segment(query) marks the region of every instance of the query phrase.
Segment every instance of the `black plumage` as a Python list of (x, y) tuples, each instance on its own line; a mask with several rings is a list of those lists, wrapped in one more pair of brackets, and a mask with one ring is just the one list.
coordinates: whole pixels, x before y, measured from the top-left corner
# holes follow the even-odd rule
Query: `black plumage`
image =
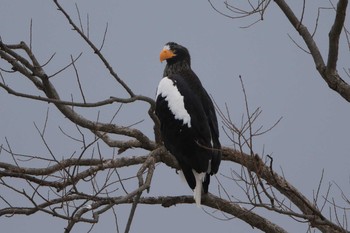
[(188, 50), (184, 47), (173, 42), (169, 42), (164, 47), (160, 55), (160, 61), (166, 60), (167, 63), (164, 71), (163, 78), (160, 82), (157, 90), (156, 103), (156, 113), (161, 123), (161, 134), (165, 147), (174, 155), (178, 162), (188, 184), (194, 191), (194, 195), (197, 205), (200, 205), (201, 195), (202, 190), (207, 193), (210, 180), (210, 175), (217, 173), (221, 159), (221, 146), (219, 140), (219, 136), (218, 125), (214, 107), (210, 97), (202, 85), (196, 74), (192, 71), (190, 57)]

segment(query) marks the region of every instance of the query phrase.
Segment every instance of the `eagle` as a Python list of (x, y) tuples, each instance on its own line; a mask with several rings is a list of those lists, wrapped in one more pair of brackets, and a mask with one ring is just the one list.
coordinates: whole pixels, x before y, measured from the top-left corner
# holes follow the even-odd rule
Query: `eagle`
[(221, 145), (219, 141), (219, 135), (218, 124), (214, 106), (210, 97), (198, 77), (191, 68), (191, 60), (189, 52), (185, 47), (173, 42), (167, 42), (160, 53), (160, 62), (166, 61), (163, 77), (159, 83), (156, 95), (156, 107), (155, 112), (160, 121), (160, 129), (162, 139), (167, 150), (175, 157), (189, 186), (194, 192), (194, 199), (197, 206), (201, 206), (201, 198), (202, 192), (207, 193), (211, 175), (217, 174), (221, 160)]

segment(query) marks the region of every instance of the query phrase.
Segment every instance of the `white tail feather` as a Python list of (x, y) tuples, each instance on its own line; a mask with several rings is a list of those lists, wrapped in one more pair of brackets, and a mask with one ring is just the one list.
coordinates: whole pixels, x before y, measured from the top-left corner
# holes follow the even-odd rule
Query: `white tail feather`
[(202, 187), (202, 183), (204, 180), (206, 172), (198, 173), (194, 170), (192, 170), (196, 180), (196, 185), (194, 191), (194, 199), (196, 203), (197, 207), (201, 207), (201, 201)]

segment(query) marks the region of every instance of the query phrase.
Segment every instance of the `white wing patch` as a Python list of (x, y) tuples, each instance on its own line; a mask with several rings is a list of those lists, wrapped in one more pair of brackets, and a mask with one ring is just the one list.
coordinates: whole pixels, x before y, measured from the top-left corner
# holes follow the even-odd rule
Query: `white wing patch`
[(186, 109), (185, 108), (184, 102), (184, 98), (180, 93), (178, 89), (172, 80), (167, 77), (164, 77), (159, 83), (156, 96), (158, 97), (160, 95), (168, 102), (168, 106), (170, 110), (173, 114), (176, 120), (183, 120), (183, 124), (187, 124), (187, 125), (190, 129), (191, 125), (191, 118)]

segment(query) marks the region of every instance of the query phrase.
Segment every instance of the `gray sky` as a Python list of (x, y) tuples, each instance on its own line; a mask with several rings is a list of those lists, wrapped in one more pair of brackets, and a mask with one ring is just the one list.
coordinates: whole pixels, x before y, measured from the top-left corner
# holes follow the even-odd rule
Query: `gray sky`
[[(212, 9), (207, 1), (170, 0), (136, 1), (108, 1), (77, 0), (84, 24), (89, 13), (90, 24), (89, 31), (91, 40), (100, 46), (107, 21), (108, 34), (102, 51), (115, 70), (136, 93), (153, 97), (165, 65), (159, 62), (159, 53), (165, 42), (174, 41), (188, 47), (192, 57), (192, 67), (216, 102), (222, 108), (228, 103), (233, 118), (239, 123), (244, 110), (244, 100), (238, 76), (242, 75), (248, 95), (251, 110), (261, 106), (263, 112), (256, 126), (269, 127), (282, 116), (282, 121), (271, 132), (255, 139), (255, 151), (273, 155), (275, 168), (280, 174), (282, 169), (286, 178), (310, 199), (318, 184), (323, 168), (325, 173), (321, 192), (325, 193), (329, 182), (336, 182), (346, 194), (350, 193), (349, 178), (349, 153), (350, 111), (349, 104), (336, 93), (330, 90), (317, 73), (311, 56), (296, 47), (287, 34), (298, 42), (302, 42), (277, 7), (272, 1), (263, 21), (247, 29), (239, 28), (254, 22), (253, 18), (242, 20), (232, 20), (219, 15)], [(87, 100), (92, 102), (114, 96), (122, 97), (126, 95), (108, 74), (99, 60), (91, 54), (90, 50), (68, 24), (66, 20), (51, 1), (38, 1), (2, 0), (0, 11), (0, 34), (4, 43), (29, 42), (29, 19), (33, 19), (33, 50), (42, 64), (56, 51), (54, 59), (46, 67), (47, 73), (53, 73), (70, 62), (70, 55), (77, 56), (84, 52), (77, 65)], [(58, 125), (73, 134), (78, 134), (53, 106), (7, 95), (4, 90), (0, 90), (0, 144), (5, 144), (5, 136), (15, 151), (19, 153), (47, 155), (47, 151), (35, 129), (33, 121), (42, 127), (48, 106), (50, 112), (47, 139), (58, 157), (69, 156), (75, 149), (76, 145), (59, 132)], [(156, 206), (139, 206), (132, 227), (132, 232), (253, 232), (252, 228), (238, 219), (219, 221), (192, 205), (182, 205), (166, 209)], [(38, 231), (62, 232), (65, 222), (40, 214), (28, 217), (0, 218), (0, 224), (3, 232), (32, 232)], [(159, 165), (153, 181), (150, 195), (183, 195), (191, 194), (191, 190), (177, 177), (174, 170)], [(71, 94), (80, 101), (73, 69), (63, 72), (53, 80), (63, 99), (70, 100)], [(334, 16), (332, 11), (322, 11), (318, 30), (315, 37), (324, 56), (327, 52), (328, 31)], [(124, 107), (115, 123), (128, 125), (146, 118), (145, 106)], [(292, 233), (306, 231), (306, 226), (296, 223), (292, 219), (278, 217), (273, 220)], [(38, 93), (27, 81), (11, 77), (5, 80), (19, 91)], [(106, 215), (95, 228), (95, 232), (116, 232), (112, 216)], [(308, 27), (313, 29), (318, 7), (308, 2), (305, 21)], [(349, 67), (349, 50), (344, 46), (340, 49), (339, 70)], [(117, 206), (121, 232), (129, 212), (128, 206)], [(74, 2), (62, 1), (63, 5), (78, 23)], [(108, 121), (116, 110), (110, 107), (101, 109), (101, 119)], [(152, 137), (152, 123), (148, 119), (137, 126)], [(96, 119), (97, 111), (84, 109), (79, 111), (91, 119)], [(221, 143), (226, 146), (232, 145), (221, 131)], [(224, 164), (220, 172), (228, 175), (231, 168)], [(341, 194), (334, 186), (331, 193), (338, 200)], [(80, 224), (73, 232), (87, 231), (87, 227)], [(321, 6), (329, 6), (328, 1), (322, 1)], [(231, 192), (239, 188), (232, 183)], [(0, 62), (1, 68), (8, 68), (4, 63)], [(218, 6), (224, 1), (215, 1)], [(112, 151), (106, 149), (106, 156)]]

